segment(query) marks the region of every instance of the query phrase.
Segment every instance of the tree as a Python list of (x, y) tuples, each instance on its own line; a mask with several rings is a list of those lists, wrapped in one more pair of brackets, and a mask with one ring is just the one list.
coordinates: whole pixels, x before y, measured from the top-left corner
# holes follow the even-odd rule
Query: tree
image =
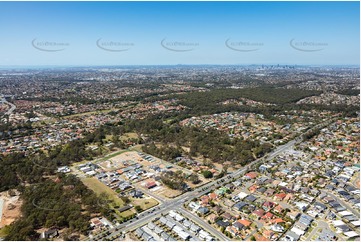
[(189, 176), (189, 180), (194, 184), (196, 184), (200, 183), (200, 180), (198, 174), (194, 173), (193, 173)]
[(213, 177), (213, 173), (208, 170), (206, 170), (202, 172), (203, 176), (208, 179)]
[(95, 194), (84, 185), (79, 179), (72, 175), (68, 175), (60, 174), (58, 183), (48, 179), (40, 182), (35, 186), (29, 186), (25, 187), (21, 195), (23, 201), (22, 210), (23, 216), (10, 225), (7, 236), (4, 238), (7, 240), (38, 240), (40, 235), (35, 232), (40, 228), (49, 227), (56, 227), (59, 229), (68, 228), (73, 231), (84, 234), (89, 230), (89, 226), (90, 214), (95, 213), (99, 213), (100, 209), (97, 203), (98, 199)]
[(182, 171), (178, 170), (177, 172), (170, 171), (166, 171), (162, 172), (160, 176), (161, 180), (163, 183), (164, 184), (170, 188), (176, 190), (184, 190), (186, 187), (186, 183), (183, 181), (185, 180), (184, 175)]
[(136, 207), (135, 205), (135, 210), (139, 213), (143, 211), (143, 210), (138, 204)]

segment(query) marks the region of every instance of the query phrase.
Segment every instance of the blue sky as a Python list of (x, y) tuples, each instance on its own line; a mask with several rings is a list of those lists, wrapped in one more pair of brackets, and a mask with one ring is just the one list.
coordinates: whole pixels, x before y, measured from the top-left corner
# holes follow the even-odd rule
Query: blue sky
[(0, 65), (143, 65), (202, 64), (288, 64), (311, 65), (338, 65), (359, 64), (360, 50), (359, 2), (186, 2), (0, 2)]

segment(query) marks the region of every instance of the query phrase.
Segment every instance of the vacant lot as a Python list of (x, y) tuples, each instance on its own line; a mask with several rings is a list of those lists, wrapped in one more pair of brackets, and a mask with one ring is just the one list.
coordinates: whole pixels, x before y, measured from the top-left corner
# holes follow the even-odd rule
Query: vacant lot
[(125, 141), (129, 139), (137, 139), (138, 137), (139, 136), (135, 133), (127, 133), (123, 134), (120, 138), (120, 140)]
[(101, 195), (103, 193), (107, 194), (109, 197), (114, 203), (115, 204), (121, 207), (122, 206), (124, 206), (124, 202), (119, 198), (117, 193), (107, 186), (95, 178), (93, 177), (89, 178), (83, 178), (82, 181), (85, 185), (95, 192), (97, 195)]
[[(113, 208), (116, 207), (120, 207), (120, 208), (126, 205), (123, 200), (119, 198), (117, 193), (107, 186), (95, 178), (91, 177), (92, 178), (83, 178), (82, 181), (85, 185), (91, 189), (98, 195), (104, 194), (104, 193), (108, 195), (109, 199), (113, 202), (109, 206)], [(133, 205), (133, 208), (120, 213), (121, 212), (117, 212), (118, 215), (122, 217), (126, 217), (130, 216), (136, 212), (134, 208), (134, 207), (138, 205), (144, 210), (146, 210), (157, 205), (158, 203), (156, 200), (150, 197), (144, 197), (146, 198), (138, 199), (130, 198), (130, 204)]]
[[(114, 170), (123, 168), (130, 165), (134, 163), (138, 163), (142, 165), (144, 166), (142, 167), (147, 167), (155, 163), (153, 163), (146, 160), (141, 157), (140, 156), (136, 151), (122, 150), (111, 155), (104, 157), (99, 164), (102, 168), (108, 171), (112, 171)], [(123, 162), (127, 162), (127, 165), (124, 165)]]
[(133, 205), (135, 206), (139, 206), (144, 210), (146, 210), (155, 206), (159, 204), (158, 203), (155, 199), (148, 197), (150, 198), (140, 199), (131, 199)]

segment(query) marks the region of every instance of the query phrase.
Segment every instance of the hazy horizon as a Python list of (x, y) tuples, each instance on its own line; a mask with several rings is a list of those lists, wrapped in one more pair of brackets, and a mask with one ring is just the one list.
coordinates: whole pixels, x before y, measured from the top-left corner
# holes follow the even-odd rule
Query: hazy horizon
[(359, 66), (360, 50), (359, 2), (178, 2), (0, 2), (0, 26), (5, 34), (0, 41), (0, 66), (101, 66), (124, 65), (287, 65), (354, 65)]

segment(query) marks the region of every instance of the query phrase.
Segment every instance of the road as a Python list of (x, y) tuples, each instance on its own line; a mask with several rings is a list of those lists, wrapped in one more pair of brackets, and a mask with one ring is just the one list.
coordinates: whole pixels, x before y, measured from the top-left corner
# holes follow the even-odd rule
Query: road
[(321, 190), (321, 191), (334, 199), (334, 200), (338, 202), (344, 207), (348, 210), (352, 212), (354, 214), (358, 216), (356, 217), (360, 217), (360, 211), (353, 208), (347, 203), (343, 201), (344, 200), (338, 197), (326, 190)]
[(224, 241), (229, 241), (230, 239), (226, 236), (210, 225), (201, 218), (196, 215), (193, 214), (185, 209), (184, 209), (181, 207), (177, 210), (181, 212), (186, 217), (192, 220), (198, 224), (202, 228), (208, 231), (212, 234), (216, 236), (219, 240)]
[(356, 175), (354, 173), (354, 177), (352, 181), (351, 182), (351, 183), (355, 188), (360, 189), (360, 172), (358, 171), (357, 170)]
[(13, 112), (16, 108), (17, 107), (13, 104), (7, 101), (4, 97), (0, 95), (1, 96), (1, 100), (0, 102), (7, 104), (11, 107), (10, 108), (5, 114), (5, 115), (9, 115), (13, 113)]
[[(158, 197), (157, 199), (162, 203), (155, 208), (144, 212), (138, 215), (138, 218), (133, 219), (121, 224), (115, 228), (111, 230), (106, 231), (92, 238), (92, 240), (100, 239), (100, 235), (104, 235), (106, 232), (111, 233), (102, 239), (108, 240), (111, 238), (119, 237), (122, 232), (126, 232), (131, 231), (147, 223), (152, 220), (161, 213), (165, 214), (171, 210), (176, 210), (178, 209), (189, 216), (189, 217), (221, 240), (229, 240), (229, 238), (225, 236), (220, 232), (207, 223), (203, 220), (182, 208), (182, 204), (190, 201), (195, 197), (199, 197), (210, 192), (210, 191), (227, 183), (234, 179), (239, 177), (245, 173), (250, 167), (262, 161), (268, 161), (272, 159), (276, 156), (294, 146), (297, 141), (297, 138), (279, 147), (268, 155), (267, 159), (261, 158), (256, 160), (247, 165), (241, 169), (234, 172), (224, 177), (211, 182), (199, 187), (192, 191), (181, 195), (176, 198), (172, 200), (165, 200)], [(150, 193), (145, 193), (148, 195), (153, 195)]]
[[(172, 200), (157, 199), (163, 203), (157, 206), (157, 207), (139, 214), (138, 217), (128, 221), (112, 229), (99, 234), (90, 240), (108, 240), (112, 238), (118, 238), (122, 234), (133, 230), (147, 223), (155, 218), (167, 213), (171, 210), (180, 210), (204, 228), (213, 234), (213, 235), (221, 240), (228, 240), (230, 239), (197, 216), (192, 214), (183, 208), (182, 205), (190, 201), (194, 198), (198, 198), (214, 189), (223, 185), (243, 175), (253, 166), (261, 162), (266, 162), (271, 160), (278, 155), (294, 146), (297, 143), (302, 142), (302, 135), (301, 135), (293, 140), (283, 145), (279, 146), (265, 157), (260, 158), (252, 162), (241, 169), (238, 170), (214, 181), (197, 188), (195, 190), (183, 194)], [(332, 120), (314, 126), (311, 130), (320, 128), (329, 124)], [(103, 235), (107, 232), (109, 235), (105, 236)]]
[(320, 220), (316, 222), (318, 223), (317, 225), (307, 237), (305, 240), (306, 241), (313, 241), (312, 237), (317, 233), (319, 229), (327, 229), (331, 230), (330, 229), (328, 225), (325, 221)]
[(158, 195), (151, 192), (147, 189), (145, 189), (140, 186), (139, 187), (138, 185), (137, 190), (143, 191), (142, 192), (145, 194), (156, 199), (159, 203), (165, 203), (167, 200), (161, 196)]

